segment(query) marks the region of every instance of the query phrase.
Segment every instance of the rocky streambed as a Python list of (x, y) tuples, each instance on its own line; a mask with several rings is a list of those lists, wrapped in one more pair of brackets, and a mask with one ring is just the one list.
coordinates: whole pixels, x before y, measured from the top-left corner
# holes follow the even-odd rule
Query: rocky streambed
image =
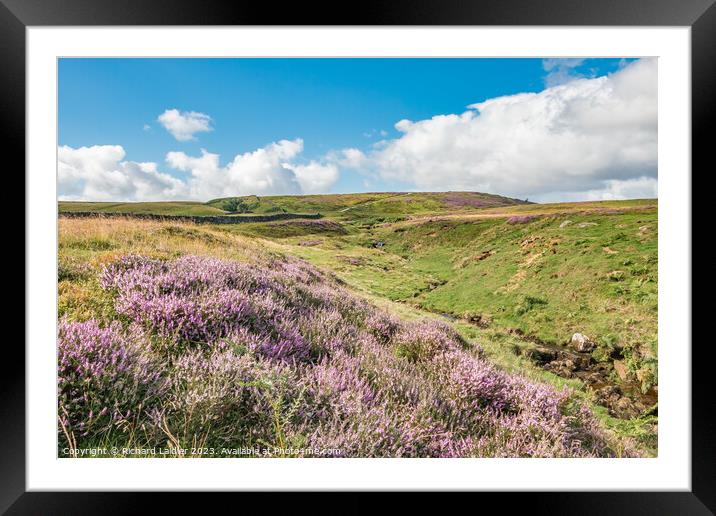
[(581, 334), (575, 334), (572, 340), (573, 347), (550, 344), (529, 336), (518, 330), (511, 330), (510, 332), (531, 343), (529, 348), (517, 350), (538, 366), (564, 378), (575, 378), (581, 380), (593, 395), (596, 403), (607, 408), (613, 417), (628, 419), (648, 414), (657, 415), (658, 394), (655, 387), (646, 392), (642, 392), (639, 382), (627, 380), (615, 381), (614, 376), (622, 376), (618, 369), (623, 366), (617, 356), (613, 361), (600, 362), (594, 359), (591, 346), (580, 342)]
[[(528, 346), (523, 347), (515, 346), (514, 353), (523, 355), (536, 365), (561, 377), (581, 380), (592, 394), (596, 403), (607, 408), (611, 416), (623, 419), (630, 419), (645, 415), (657, 415), (658, 407), (658, 395), (657, 388), (651, 388), (646, 392), (642, 392), (640, 383), (629, 379), (620, 356), (615, 356), (609, 361), (596, 361), (592, 355), (594, 345), (586, 336), (576, 333), (568, 345), (558, 345), (545, 342), (518, 329), (509, 329), (509, 333), (518, 337), (521, 341), (528, 342)], [(483, 328), (490, 327), (490, 321), (479, 315), (459, 316), (448, 313), (436, 311), (436, 313), (453, 322), (459, 321)]]

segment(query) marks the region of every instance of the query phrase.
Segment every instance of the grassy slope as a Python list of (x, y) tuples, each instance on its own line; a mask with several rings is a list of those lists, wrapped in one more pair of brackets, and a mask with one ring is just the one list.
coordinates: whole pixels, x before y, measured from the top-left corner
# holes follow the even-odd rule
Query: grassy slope
[(224, 215), (224, 211), (200, 202), (181, 201), (163, 202), (124, 202), (120, 203), (108, 202), (73, 202), (65, 201), (59, 203), (59, 212), (80, 212), (84, 211), (93, 212), (99, 212), (137, 214), (183, 215), (199, 216)]
[[(256, 213), (284, 211), (322, 211), (328, 218), (321, 221), (292, 221), (258, 224), (246, 224), (225, 229), (229, 233), (276, 239), (289, 246), (287, 250), (335, 271), (348, 282), (395, 301), (407, 302), (426, 309), (461, 316), (466, 314), (479, 315), (497, 327), (518, 329), (553, 344), (563, 343), (577, 330), (599, 340), (605, 352), (615, 345), (639, 350), (639, 356), (626, 364), (648, 384), (654, 382), (656, 345), (657, 213), (655, 200), (620, 201), (537, 205), (486, 194), (449, 193), (389, 193), (300, 196), (246, 197), (242, 200)], [(81, 210), (176, 214), (218, 214), (224, 198), (206, 203), (61, 203), (62, 210)], [(523, 224), (507, 224), (509, 216), (540, 216)]]
[[(510, 325), (554, 343), (565, 341), (578, 329), (596, 337), (616, 332), (621, 342), (647, 342), (656, 332), (657, 229), (656, 211), (608, 215), (564, 215), (539, 219), (523, 224), (509, 224), (503, 219), (436, 221), (401, 227), (377, 229), (373, 235), (385, 242), (384, 251), (398, 255), (409, 261), (414, 270), (433, 276), (445, 284), (418, 295), (414, 301), (428, 308), (456, 314), (467, 311), (481, 312), (503, 325)], [(534, 301), (531, 310), (523, 304), (527, 296), (544, 301)]]
[(110, 299), (99, 286), (97, 275), (103, 264), (120, 256), (133, 253), (165, 259), (174, 258), (187, 254), (216, 257), (244, 261), (253, 261), (266, 254), (264, 246), (256, 240), (189, 224), (152, 221), (141, 221), (121, 218), (117, 219), (60, 219), (58, 223), (58, 310), (59, 316), (71, 315), (73, 319), (83, 320), (113, 313)]
[[(571, 385), (589, 397), (578, 380), (566, 380), (534, 366), (529, 360), (513, 352), (527, 341), (507, 331), (515, 327), (546, 341), (563, 344), (575, 330), (585, 333), (600, 342), (594, 357), (606, 361), (614, 346), (626, 346), (625, 363), (647, 386), (656, 381), (657, 275), (657, 204), (655, 200), (529, 205), (510, 204), (483, 208), (442, 204), (436, 209), (428, 193), (409, 200), (414, 194), (376, 194), (368, 200), (365, 194), (338, 196), (308, 196), (304, 205), (295, 197), (279, 198), (287, 210), (302, 211), (321, 210), (328, 217), (319, 221), (302, 221), (210, 227), (148, 222), (124, 221), (98, 225), (93, 221), (60, 221), (60, 313), (88, 314), (107, 309), (87, 267), (96, 267), (110, 257), (130, 251), (169, 257), (187, 253), (211, 255), (246, 260), (265, 252), (293, 253), (331, 271), (369, 298), (405, 316), (425, 316), (427, 310), (458, 315), (479, 314), (491, 322), (486, 329), (457, 320), (453, 324), (469, 339), (480, 344), (498, 365), (556, 385)], [(602, 407), (594, 407), (608, 426), (638, 439), (646, 449), (656, 450), (656, 435), (649, 431), (656, 419), (650, 416), (629, 421), (610, 418)], [(540, 215), (524, 224), (508, 224), (509, 216)]]
[(293, 196), (278, 196), (262, 197), (250, 196), (234, 198), (215, 199), (206, 204), (224, 209), (230, 200), (239, 200), (249, 212), (266, 213), (281, 211), (302, 211), (307, 212), (314, 211), (344, 219), (354, 220), (367, 217), (394, 216), (403, 216), (407, 214), (445, 212), (468, 209), (520, 204), (524, 201), (476, 192), (446, 192), (434, 193), (412, 192), (397, 193), (369, 193)]
[[(307, 241), (307, 237), (294, 237), (281, 241), (290, 251), (324, 267), (331, 268), (345, 280), (378, 295), (430, 310), (462, 317), (479, 315), (493, 327), (519, 330), (552, 344), (565, 344), (574, 332), (585, 333), (601, 344), (594, 357), (605, 360), (614, 347), (625, 347), (626, 364), (647, 388), (656, 381), (657, 321), (657, 212), (654, 201), (633, 203), (517, 207), (496, 217), (494, 213), (437, 216), (375, 226), (340, 236), (326, 235), (322, 238)], [(507, 216), (513, 213), (542, 215), (526, 223), (509, 224)]]
[[(400, 306), (461, 316), (479, 315), (490, 324), (485, 330), (459, 320), (454, 323), (466, 337), (479, 341), (497, 364), (559, 385), (566, 384), (585, 390), (579, 380), (565, 380), (533, 366), (529, 361), (513, 352), (529, 343), (509, 331), (516, 328), (549, 343), (564, 345), (575, 331), (585, 333), (599, 343), (593, 357), (611, 368), (614, 349), (620, 347), (630, 380), (641, 384), (644, 391), (657, 382), (657, 243), (658, 239), (657, 204), (654, 200), (519, 206), (412, 217), (405, 221), (368, 225), (363, 221), (346, 221), (346, 235), (316, 232), (275, 239), (284, 252), (294, 253), (321, 267), (333, 270), (341, 279), (370, 296)], [(656, 419), (648, 417), (627, 421), (604, 416), (605, 423), (637, 438), (648, 448), (656, 449), (656, 436), (648, 430)], [(514, 215), (539, 215), (536, 219), (519, 225), (506, 222)], [(616, 384), (620, 381), (615, 371), (611, 374)]]
[(443, 193), (371, 193), (324, 195), (284, 196), (270, 196), (266, 197), (250, 196), (215, 199), (205, 203), (186, 201), (156, 202), (77, 202), (63, 201), (59, 203), (59, 212), (88, 211), (124, 213), (151, 213), (169, 215), (224, 215), (230, 213), (253, 213), (257, 214), (284, 213), (320, 213), (344, 220), (403, 218), (406, 214), (444, 213), (481, 208), (518, 205), (524, 201), (493, 195), (474, 192), (447, 192)]
[(304, 196), (270, 196), (266, 197), (250, 196), (217, 199), (209, 201), (207, 205), (223, 209), (233, 200), (240, 200), (248, 212), (257, 213), (292, 212), (320, 212), (324, 214), (333, 214), (355, 205), (382, 199), (394, 195), (390, 193), (371, 193), (367, 194), (308, 195)]

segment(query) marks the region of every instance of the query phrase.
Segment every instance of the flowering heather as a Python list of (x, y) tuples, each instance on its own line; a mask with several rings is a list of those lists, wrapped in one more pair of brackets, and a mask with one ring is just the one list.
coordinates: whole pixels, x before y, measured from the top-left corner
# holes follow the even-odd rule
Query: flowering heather
[(116, 311), (125, 319), (126, 329), (119, 324), (60, 322), (60, 398), (67, 410), (66, 425), (82, 431), (80, 441), (90, 444), (97, 435), (140, 411), (146, 445), (202, 443), (214, 447), (291, 446), (338, 450), (334, 455), (349, 457), (427, 457), (522, 456), (557, 457), (614, 455), (591, 413), (564, 392), (500, 370), (487, 361), (479, 349), (464, 341), (449, 325), (431, 320), (405, 322), (370, 305), (312, 267), (298, 260), (273, 258), (262, 266), (190, 256), (166, 262), (138, 256), (127, 256), (106, 266), (100, 277), (101, 286), (113, 296)]
[(87, 435), (91, 432), (101, 432), (132, 418), (135, 414), (152, 406), (165, 391), (167, 382), (163, 375), (162, 367), (142, 344), (143, 334), (136, 326), (126, 333), (117, 321), (104, 328), (94, 321), (74, 324), (60, 319), (58, 334), (58, 391), (60, 410), (60, 418), (65, 428), (80, 435)]
[(507, 221), (508, 224), (521, 224), (530, 222), (540, 217), (533, 215), (520, 215), (518, 216), (514, 216), (510, 217)]
[(473, 194), (464, 192), (447, 192), (441, 196), (443, 201), (449, 206), (461, 208), (467, 207), (472, 208), (481, 208), (491, 206), (498, 206), (501, 204), (494, 200), (487, 198), (481, 198), (477, 197)]
[(274, 414), (271, 403), (271, 395), (276, 386), (283, 386), (294, 373), (274, 363), (238, 353), (225, 344), (219, 344), (208, 350), (192, 350), (181, 356), (174, 362), (174, 369), (170, 379), (170, 389), (162, 406), (154, 409), (152, 419), (157, 426), (164, 424), (177, 430), (171, 433), (190, 442), (193, 436), (204, 436), (211, 433), (211, 444), (225, 446), (251, 446), (259, 442), (270, 442), (274, 431)]
[(160, 336), (172, 339), (177, 343), (210, 343), (238, 332), (249, 330), (254, 337), (251, 342), (259, 353), (267, 357), (291, 360), (305, 360), (309, 358), (310, 345), (289, 322), (301, 311), (300, 301), (310, 299), (296, 297), (296, 292), (291, 287), (291, 282), (310, 282), (318, 277), (296, 265), (284, 265), (277, 271), (260, 270), (246, 265), (194, 257), (185, 257), (169, 263), (152, 260), (142, 260), (131, 256), (105, 268), (100, 283), (104, 288), (117, 290), (116, 310)]

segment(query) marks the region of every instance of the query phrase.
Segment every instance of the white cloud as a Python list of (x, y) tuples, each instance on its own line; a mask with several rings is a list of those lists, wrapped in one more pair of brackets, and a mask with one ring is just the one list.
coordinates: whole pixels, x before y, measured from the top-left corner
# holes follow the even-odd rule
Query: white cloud
[(368, 167), (370, 163), (368, 159), (364, 153), (358, 149), (354, 148), (348, 148), (338, 151), (331, 151), (324, 157), (328, 162), (336, 164), (346, 168), (361, 170), (364, 167)]
[(59, 198), (63, 200), (115, 201), (167, 200), (185, 198), (189, 192), (182, 181), (168, 174), (159, 172), (155, 163), (145, 162), (122, 161), (125, 156), (125, 151), (120, 145), (98, 145), (98, 146), (74, 148), (67, 146), (58, 146), (58, 184)]
[(641, 199), (658, 197), (658, 182), (656, 178), (650, 177), (641, 177), (639, 178), (624, 180), (611, 180), (605, 181), (604, 187), (596, 189), (583, 191), (565, 192), (555, 192), (544, 194), (539, 196), (540, 202), (561, 202), (595, 200)]
[(219, 155), (202, 150), (201, 157), (191, 157), (182, 152), (171, 152), (166, 155), (166, 162), (173, 168), (191, 173), (188, 184), (194, 198), (200, 199), (251, 194), (264, 195), (299, 194), (304, 193), (326, 193), (339, 177), (339, 172), (336, 164), (311, 161), (307, 164), (294, 163), (303, 150), (303, 140), (297, 139), (276, 142), (255, 151), (237, 155), (227, 166), (220, 166)]
[(208, 115), (198, 112), (181, 112), (176, 109), (168, 109), (161, 114), (157, 119), (166, 130), (178, 141), (187, 141), (196, 139), (194, 135), (199, 132), (208, 132), (212, 130), (210, 124), (212, 119)]
[(339, 179), (339, 171), (336, 165), (332, 164), (322, 164), (315, 161), (311, 161), (306, 165), (298, 165), (284, 164), (284, 167), (293, 172), (300, 186), (303, 193), (325, 193)]
[(187, 177), (181, 179), (159, 171), (156, 163), (143, 163), (124, 161), (125, 151), (121, 146), (113, 145), (74, 148), (63, 146), (58, 148), (59, 195), (62, 200), (133, 201), (187, 199), (205, 200), (218, 197), (255, 194), (264, 195), (326, 193), (340, 176), (336, 164), (311, 161), (305, 164), (295, 162), (303, 150), (303, 140), (298, 139), (275, 142), (254, 151), (238, 155), (227, 165), (221, 167), (219, 155), (202, 150), (201, 156), (193, 157), (181, 152), (168, 152), (166, 162), (172, 168), (187, 173)]
[(547, 87), (563, 84), (577, 78), (584, 77), (573, 70), (583, 64), (584, 59), (580, 58), (551, 58), (542, 60), (543, 69), (549, 73), (545, 78), (545, 83)]
[(526, 93), (495, 98), (469, 106), (469, 110), (461, 114), (449, 114), (418, 121), (401, 120), (394, 125), (402, 134), (399, 138), (386, 141), (366, 155), (362, 168), (377, 174), (384, 180), (411, 183), (421, 190), (476, 190), (539, 200), (575, 194), (585, 199), (593, 195), (611, 198), (652, 191), (657, 177), (657, 62), (651, 58), (631, 63), (612, 75), (590, 79), (578, 79), (534, 93)]
[[(199, 156), (191, 156), (179, 151), (166, 154), (166, 165), (184, 173), (181, 178), (159, 171), (157, 164), (126, 161), (122, 146), (60, 147), (58, 160), (60, 195), (64, 199), (109, 200), (133, 200), (206, 199), (223, 196), (316, 193), (328, 192), (338, 179), (340, 168), (356, 171), (372, 184), (397, 185), (418, 190), (464, 190), (483, 191), (539, 201), (578, 200), (654, 197), (657, 193), (657, 60), (644, 59), (629, 63), (610, 76), (573, 79), (573, 70), (579, 60), (542, 63), (548, 73), (568, 72), (570, 80), (536, 93), (526, 93), (494, 98), (470, 106), (462, 113), (440, 115), (424, 120), (400, 120), (394, 125), (400, 136), (375, 142), (365, 152), (354, 147), (330, 152), (318, 160), (302, 161), (303, 140), (282, 140), (236, 156), (222, 167), (219, 155), (203, 150)], [(212, 130), (208, 114), (166, 110), (158, 120), (179, 141), (192, 139), (197, 132)]]
[(205, 199), (216, 197), (255, 194), (301, 194), (301, 186), (293, 170), (286, 166), (286, 162), (296, 157), (302, 152), (304, 142), (300, 139), (292, 140), (282, 140), (251, 152), (238, 155), (224, 167), (220, 166), (219, 155), (202, 150), (202, 157), (191, 157), (182, 152), (171, 152), (166, 155), (166, 162), (173, 168), (191, 173), (188, 183), (194, 198)]

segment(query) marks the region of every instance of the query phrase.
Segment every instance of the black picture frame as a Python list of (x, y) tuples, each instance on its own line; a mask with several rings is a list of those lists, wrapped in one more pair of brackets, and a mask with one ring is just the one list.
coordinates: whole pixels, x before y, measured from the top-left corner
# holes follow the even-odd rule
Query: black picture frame
[[(439, 2), (423, 0), (364, 1), (356, 4), (308, 5), (304, 3), (232, 2), (176, 0), (0, 0), (0, 111), (2, 144), (18, 170), (25, 168), (25, 55), (27, 26), (99, 25), (415, 25), (682, 26), (691, 26), (692, 62), (692, 170), (704, 174), (714, 167), (708, 153), (716, 112), (716, 0), (493, 0), (485, 1), (443, 0)], [(692, 488), (690, 492), (480, 493), (478, 499), (500, 497), (509, 499), (509, 508), (521, 505), (534, 514), (716, 514), (716, 456), (714, 411), (716, 404), (710, 380), (713, 342), (692, 340)], [(147, 493), (54, 493), (25, 492), (25, 384), (24, 351), (16, 342), (6, 342), (3, 351), (6, 366), (0, 379), (0, 444), (0, 511), (9, 514), (112, 514), (148, 512)], [(167, 512), (176, 506), (189, 507), (186, 494), (160, 494), (162, 510)], [(355, 493), (351, 502), (342, 501), (343, 512), (371, 510), (372, 502), (357, 499)], [(292, 496), (288, 502), (293, 511), (304, 503), (305, 495)], [(212, 493), (212, 504), (222, 504), (227, 494)], [(309, 502), (311, 512), (321, 511), (318, 500)], [(452, 503), (466, 503), (462, 497), (451, 497)], [(423, 504), (422, 496), (413, 496), (411, 502)], [(449, 504), (441, 503), (443, 513), (449, 511)], [(274, 497), (270, 507), (278, 508)]]

